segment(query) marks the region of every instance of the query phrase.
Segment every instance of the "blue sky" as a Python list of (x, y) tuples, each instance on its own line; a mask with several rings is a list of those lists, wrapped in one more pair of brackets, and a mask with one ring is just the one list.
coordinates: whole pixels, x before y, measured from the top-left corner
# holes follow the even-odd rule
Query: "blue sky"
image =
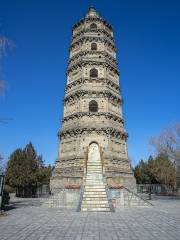
[(130, 157), (134, 165), (142, 158), (147, 158), (151, 152), (149, 141), (150, 137), (159, 133), (163, 128), (180, 120), (180, 78), (180, 1), (171, 0), (167, 1), (155, 0), (150, 1), (130, 0), (123, 1), (119, 0), (106, 1), (102, 0), (91, 1), (87, 0), (73, 0), (66, 1), (44, 0), (0, 0), (0, 33), (5, 35), (14, 41), (16, 46), (3, 61), (0, 78), (8, 81), (5, 96), (0, 98), (0, 118), (13, 118), (8, 124), (0, 124), (0, 151), (6, 158), (18, 147), (24, 147), (29, 141), (33, 143), (39, 154), (43, 154), (46, 163), (53, 163), (57, 157), (58, 141), (57, 135), (63, 111), (63, 99), (66, 80), (65, 72), (67, 66), (71, 36), (71, 26), (84, 15), (92, 4), (107, 21), (113, 25), (117, 49), (118, 62), (121, 78), (121, 86), (124, 102), (123, 109), (126, 128), (129, 134), (128, 144)]

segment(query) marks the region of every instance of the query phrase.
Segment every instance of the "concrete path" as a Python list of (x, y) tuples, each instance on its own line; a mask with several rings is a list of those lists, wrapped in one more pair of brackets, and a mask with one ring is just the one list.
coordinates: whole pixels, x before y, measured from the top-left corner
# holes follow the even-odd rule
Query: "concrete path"
[(153, 240), (157, 239), (160, 240), (180, 240), (180, 200), (165, 199), (152, 201), (155, 205), (154, 207), (146, 208), (134, 208), (122, 209), (118, 212), (114, 213), (81, 213), (67, 211), (57, 208), (44, 208), (39, 206), (39, 199), (15, 199), (13, 201), (15, 208), (7, 211), (7, 216), (0, 216), (0, 240), (57, 240), (55, 239), (63, 240), (99, 240), (97, 239), (108, 240)]

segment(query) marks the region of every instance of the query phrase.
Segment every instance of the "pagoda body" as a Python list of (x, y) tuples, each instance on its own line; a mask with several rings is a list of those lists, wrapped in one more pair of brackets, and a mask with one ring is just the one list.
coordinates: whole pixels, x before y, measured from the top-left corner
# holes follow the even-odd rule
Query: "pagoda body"
[(60, 141), (58, 152), (58, 158), (56, 162), (54, 172), (51, 181), (51, 191), (55, 192), (57, 188), (74, 188), (82, 185), (87, 172), (88, 157), (89, 151), (94, 151), (91, 149), (96, 149), (100, 154), (102, 172), (107, 185), (113, 187), (121, 185), (131, 189), (135, 189), (135, 180), (128, 157), (127, 146), (127, 141), (128, 135), (124, 128), (124, 121), (122, 113), (122, 98), (120, 93), (119, 74), (116, 58), (116, 48), (111, 25), (106, 22), (97, 12), (92, 6), (85, 17), (79, 21), (73, 26), (72, 33), (72, 40), (70, 48), (70, 54), (69, 63), (67, 69), (67, 81), (64, 99), (64, 111), (61, 129), (58, 134)]

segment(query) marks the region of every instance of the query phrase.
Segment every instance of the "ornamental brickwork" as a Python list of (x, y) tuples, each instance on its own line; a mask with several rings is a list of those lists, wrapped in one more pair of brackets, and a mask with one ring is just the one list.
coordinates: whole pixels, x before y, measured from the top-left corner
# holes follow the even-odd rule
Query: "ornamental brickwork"
[(101, 155), (101, 160), (103, 172), (108, 185), (122, 184), (132, 189), (135, 185), (135, 181), (128, 158), (127, 145), (127, 141), (128, 135), (124, 128), (124, 121), (122, 113), (122, 98), (120, 93), (119, 74), (116, 58), (116, 50), (112, 27), (99, 15), (95, 9), (91, 7), (85, 17), (74, 25), (72, 31), (72, 40), (70, 48), (70, 56), (67, 71), (67, 82), (64, 99), (64, 112), (62, 122), (62, 127), (58, 134), (60, 141), (58, 153), (58, 158), (56, 162), (53, 176), (51, 179), (51, 189), (64, 187), (68, 185), (81, 185), (86, 174), (87, 158), (89, 146), (92, 142), (96, 142), (99, 147)]

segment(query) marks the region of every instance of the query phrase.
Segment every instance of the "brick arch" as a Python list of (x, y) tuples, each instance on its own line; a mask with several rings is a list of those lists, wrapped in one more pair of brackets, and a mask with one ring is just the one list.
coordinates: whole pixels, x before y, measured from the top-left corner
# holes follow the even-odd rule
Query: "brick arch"
[(90, 77), (94, 77), (94, 78), (98, 77), (98, 70), (96, 68), (92, 68), (91, 70), (90, 68)]
[(98, 145), (99, 147), (99, 143), (97, 141), (93, 140), (91, 142), (90, 140), (89, 146), (94, 143)]
[(90, 29), (94, 30), (97, 29), (97, 24), (93, 23), (90, 25)]
[(91, 100), (89, 103), (89, 112), (98, 112), (98, 104), (95, 100)]
[(97, 45), (94, 41), (92, 44), (91, 42), (91, 50), (97, 50)]

